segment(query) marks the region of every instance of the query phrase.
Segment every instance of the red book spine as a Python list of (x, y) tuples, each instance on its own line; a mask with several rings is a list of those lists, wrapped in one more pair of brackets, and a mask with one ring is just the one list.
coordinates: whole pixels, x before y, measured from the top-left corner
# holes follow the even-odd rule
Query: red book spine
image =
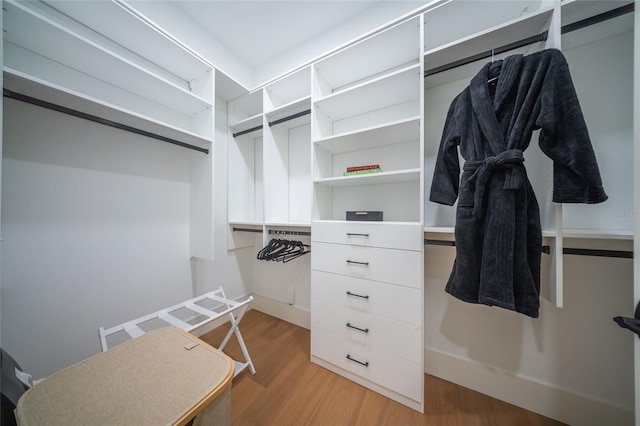
[(381, 167), (378, 165), (365, 165), (363, 166), (359, 166), (347, 167), (346, 171), (349, 172), (364, 170), (366, 170), (377, 169)]

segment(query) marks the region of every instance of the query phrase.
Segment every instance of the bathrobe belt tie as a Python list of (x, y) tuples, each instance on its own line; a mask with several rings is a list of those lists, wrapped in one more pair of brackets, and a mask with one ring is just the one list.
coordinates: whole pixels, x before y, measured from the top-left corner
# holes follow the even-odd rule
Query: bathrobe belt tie
[(500, 169), (506, 169), (505, 181), (503, 187), (506, 190), (513, 190), (521, 188), (526, 177), (526, 173), (523, 166), (524, 159), (522, 150), (518, 149), (512, 149), (503, 152), (495, 156), (490, 156), (480, 161), (469, 161), (465, 162), (463, 170), (473, 173), (467, 180), (475, 185), (474, 198), (474, 206), (472, 212), (474, 216), (482, 214), (483, 210), (484, 195), (488, 181), (495, 170)]

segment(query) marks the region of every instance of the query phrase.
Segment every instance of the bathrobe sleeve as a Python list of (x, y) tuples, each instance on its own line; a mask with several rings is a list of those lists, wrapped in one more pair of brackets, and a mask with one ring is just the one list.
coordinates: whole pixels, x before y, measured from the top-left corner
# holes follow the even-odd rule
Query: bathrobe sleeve
[(435, 166), (429, 199), (434, 202), (451, 206), (455, 203), (458, 196), (460, 170), (457, 146), (459, 145), (460, 137), (460, 132), (455, 115), (456, 105), (457, 98), (452, 102), (447, 115)]
[(586, 203), (590, 204), (603, 202), (608, 198), (604, 190), (598, 166), (588, 131), (566, 61), (562, 54), (558, 51), (547, 73), (540, 95), (540, 110), (536, 123), (540, 128), (539, 144), (543, 152), (553, 160), (553, 201), (560, 203)]

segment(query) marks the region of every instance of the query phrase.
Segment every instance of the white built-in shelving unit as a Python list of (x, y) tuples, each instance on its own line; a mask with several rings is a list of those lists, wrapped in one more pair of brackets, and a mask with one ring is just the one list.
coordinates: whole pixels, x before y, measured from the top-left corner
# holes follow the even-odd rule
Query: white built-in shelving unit
[[(211, 150), (215, 125), (215, 70), (127, 8), (118, 2), (100, 2), (95, 4), (81, 4), (75, 9), (66, 3), (50, 5), (42, 2), (20, 2), (9, 0), (3, 2), (4, 14), (4, 88), (24, 99), (32, 98), (60, 109), (72, 110), (134, 129), (155, 138), (168, 139), (194, 149), (191, 157), (190, 238), (192, 256), (213, 258), (213, 195), (212, 182), (213, 164)], [(67, 13), (92, 14), (94, 22), (102, 22), (103, 32), (96, 23), (91, 29)], [(118, 22), (117, 29), (106, 26), (105, 22)]]
[(228, 190), (228, 199), (229, 221), (230, 225), (253, 225), (262, 226), (264, 219), (264, 209), (263, 202), (264, 198), (263, 147), (263, 121), (262, 90), (257, 90), (228, 103), (229, 136), (228, 147), (228, 173), (229, 177)]
[(265, 222), (267, 226), (280, 226), (311, 227), (311, 175), (310, 171), (311, 159), (311, 69), (307, 66), (292, 74), (265, 86), (264, 92), (265, 160)]
[[(310, 133), (311, 83), (310, 68), (306, 67), (262, 88), (229, 102), (230, 135), (229, 154), (229, 221), (232, 228), (249, 225), (255, 227), (311, 227), (311, 148)], [(252, 244), (252, 240), (247, 240), (247, 244)]]
[[(311, 120), (313, 152), (313, 190), (311, 282), (311, 357), (313, 361), (419, 411), (424, 410), (422, 328), (423, 319), (422, 226), (423, 184), (422, 122), (423, 64), (421, 58), (422, 17), (413, 17), (312, 64)], [(384, 221), (370, 222), (345, 220), (348, 211), (382, 211)], [(379, 165), (382, 172), (357, 175), (343, 175), (349, 166)]]

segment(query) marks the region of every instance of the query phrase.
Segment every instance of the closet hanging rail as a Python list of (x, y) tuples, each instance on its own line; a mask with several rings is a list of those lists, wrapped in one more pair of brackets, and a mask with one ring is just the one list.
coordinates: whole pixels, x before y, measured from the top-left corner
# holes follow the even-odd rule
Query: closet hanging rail
[[(536, 35), (493, 49), (483, 52), (430, 69), (425, 71), (425, 78), (432, 75), (474, 62), (483, 59), (489, 58), (493, 55), (504, 53), (515, 49), (539, 42), (546, 41), (549, 31), (545, 31), (540, 34)], [(608, 11), (561, 27), (561, 34), (567, 33), (593, 25), (634, 11), (634, 2)]]
[[(310, 114), (312, 110), (308, 110), (302, 111), (280, 119), (275, 120), (271, 122), (268, 122), (269, 127), (301, 117)], [(263, 129), (263, 125), (255, 127), (238, 132), (232, 134), (233, 138), (246, 134)]]
[(565, 25), (561, 27), (561, 34), (563, 34), (577, 30), (583, 28), (629, 13), (633, 12), (635, 10), (634, 3), (630, 3), (630, 4), (616, 8), (606, 12), (578, 21), (574, 23)]
[(547, 30), (545, 32), (493, 49), (483, 52), (446, 64), (426, 70), (424, 76), (427, 77), (435, 74), (453, 69), (476, 61), (492, 57), (492, 55), (496, 55), (539, 42), (546, 41), (548, 34)]
[(288, 121), (307, 115), (311, 113), (311, 112), (310, 108), (309, 110), (302, 111), (280, 119), (278, 119), (268, 123), (270, 127)]
[(264, 232), (260, 229), (242, 228), (237, 227), (233, 227), (232, 230), (232, 231), (243, 232), (247, 232), (260, 233)]
[(269, 230), (268, 234), (285, 235), (293, 235), (310, 236), (312, 232), (304, 231), (299, 231), (279, 230)]
[(56, 111), (94, 122), (158, 140), (207, 154), (210, 153), (208, 149), (189, 144), (173, 139), (127, 125), (103, 118), (79, 111), (59, 105), (18, 93), (12, 91), (7, 89), (3, 89), (3, 97), (13, 99)]
[[(424, 239), (424, 244), (427, 245), (448, 246), (456, 246), (455, 241), (443, 240)], [(550, 246), (546, 245), (541, 247), (541, 252), (548, 254), (550, 253)]]
[(563, 254), (568, 255), (573, 255), (592, 256), (599, 257), (620, 258), (624, 258), (633, 259), (633, 251), (604, 250), (592, 249), (568, 248), (563, 248)]
[(261, 125), (248, 129), (235, 133), (231, 134), (234, 138), (240, 136), (259, 130), (263, 129), (263, 127), (264, 126)]
[[(624, 258), (633, 259), (633, 251), (606, 250), (594, 249), (568, 248), (563, 248), (563, 254), (568, 255), (594, 256), (597, 257)], [(427, 245), (450, 246), (455, 246), (455, 241), (425, 239), (423, 244)], [(546, 245), (541, 248), (542, 253), (550, 254), (550, 246)]]

